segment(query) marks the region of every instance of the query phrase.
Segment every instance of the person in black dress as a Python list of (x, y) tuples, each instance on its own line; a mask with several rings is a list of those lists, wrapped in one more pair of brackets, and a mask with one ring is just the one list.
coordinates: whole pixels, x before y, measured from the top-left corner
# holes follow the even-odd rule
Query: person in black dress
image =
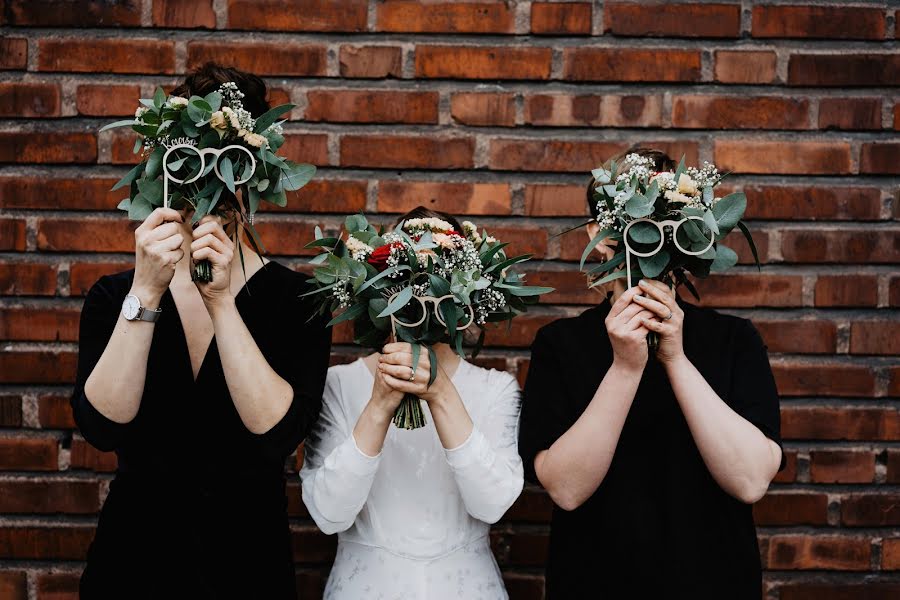
[[(780, 440), (779, 401), (764, 342), (750, 321), (686, 303), (663, 283), (654, 280), (626, 290), (621, 278), (605, 290), (598, 305), (573, 318), (560, 319), (542, 328), (535, 337), (523, 398), (519, 444), (527, 479), (544, 487), (554, 502), (546, 581), (547, 599), (658, 598), (759, 599), (762, 595), (760, 554), (750, 505), (762, 497), (783, 460)], [(655, 171), (674, 170), (671, 159), (659, 152), (645, 151), (656, 163)], [(646, 336), (652, 330), (661, 335), (657, 353), (648, 351)], [(614, 251), (602, 242), (598, 247), (608, 260)], [(592, 222), (590, 238), (599, 231)]]
[[(306, 290), (305, 277), (278, 263), (262, 259), (244, 244), (245, 274), (228, 233), (234, 225), (227, 219), (205, 217), (194, 230), (190, 225), (190, 214), (159, 208), (136, 229), (135, 269), (101, 278), (88, 293), (81, 315), (77, 380), (72, 399), (73, 415), (84, 438), (98, 449), (117, 452), (118, 468), (101, 513), (80, 585), (81, 599), (106, 598), (236, 598), (297, 599), (284, 477), (285, 460), (307, 434), (318, 415), (329, 360), (331, 333), (310, 303), (298, 297)], [(266, 110), (265, 85), (258, 77), (209, 65), (188, 78), (175, 95), (207, 95), (225, 81), (234, 81), (245, 95), (244, 106), (256, 117)], [(212, 282), (198, 285), (190, 279), (189, 264), (206, 258), (212, 262)]]

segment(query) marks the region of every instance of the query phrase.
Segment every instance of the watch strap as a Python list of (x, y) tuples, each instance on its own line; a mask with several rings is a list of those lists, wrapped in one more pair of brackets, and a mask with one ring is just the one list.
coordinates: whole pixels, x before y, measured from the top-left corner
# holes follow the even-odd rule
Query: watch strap
[(138, 311), (137, 320), (149, 322), (156, 322), (159, 318), (162, 312), (162, 308), (153, 309), (149, 309), (145, 307), (141, 306)]

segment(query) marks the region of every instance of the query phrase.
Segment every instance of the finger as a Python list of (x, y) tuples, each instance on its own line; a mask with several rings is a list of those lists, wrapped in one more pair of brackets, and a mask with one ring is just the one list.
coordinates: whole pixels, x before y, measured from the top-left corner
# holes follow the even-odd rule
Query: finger
[(648, 296), (662, 303), (671, 309), (674, 302), (674, 295), (665, 285), (660, 282), (656, 282), (663, 286), (662, 290), (661, 288), (647, 280), (640, 280), (639, 285), (640, 289)]
[(411, 344), (404, 342), (393, 342), (385, 345), (382, 350), (382, 354), (390, 354), (396, 352), (403, 352), (411, 354), (412, 350)]
[(651, 319), (642, 319), (642, 326), (650, 330), (658, 333), (662, 336), (666, 336), (674, 332), (672, 326), (666, 323)]
[(154, 210), (144, 221), (138, 229), (150, 230), (155, 228), (165, 222), (183, 222), (183, 218), (180, 212), (170, 208), (161, 207)]
[(393, 352), (389, 354), (384, 354), (379, 358), (380, 363), (405, 366), (410, 368), (412, 364), (412, 354), (404, 352)]
[(219, 252), (208, 246), (192, 252), (192, 260), (196, 263), (204, 260), (208, 260), (213, 263), (219, 265), (225, 265), (229, 263), (225, 256)]
[(656, 320), (654, 313), (645, 310), (636, 314), (626, 325), (627, 330), (633, 330), (638, 328), (642, 326), (643, 321), (648, 320)]
[(672, 310), (668, 306), (657, 300), (641, 295), (636, 295), (634, 298), (635, 303), (639, 304), (664, 319), (668, 319), (673, 314)]
[(631, 302), (634, 295), (640, 293), (640, 288), (634, 287), (628, 289), (620, 295), (620, 296), (613, 305), (608, 316), (614, 318), (620, 314)]
[(647, 310), (642, 306), (635, 302), (633, 302), (628, 306), (616, 317), (615, 321), (622, 323), (628, 323), (635, 315), (643, 310)]
[(159, 253), (169, 252), (182, 247), (183, 241), (183, 235), (179, 233), (167, 238), (154, 242), (151, 248), (155, 251)]
[(407, 392), (414, 392), (419, 390), (419, 386), (416, 384), (396, 378), (388, 374), (383, 374), (385, 382), (392, 388), (398, 391), (406, 393)]
[(172, 236), (182, 231), (182, 227), (180, 224), (172, 222), (168, 222), (158, 226), (151, 230), (145, 232), (145, 239), (148, 241), (158, 241)]
[(166, 265), (174, 269), (179, 261), (183, 259), (185, 254), (183, 250), (179, 248), (179, 249), (173, 251), (167, 252), (161, 257)]
[(411, 379), (412, 376), (418, 377), (419, 371), (414, 374), (411, 367), (383, 363), (379, 365), (379, 370), (384, 374), (389, 375), (398, 379), (406, 381), (413, 381), (416, 379)]
[(231, 247), (215, 236), (211, 234), (208, 234), (198, 239), (194, 239), (191, 244), (191, 251), (194, 252), (205, 247), (210, 247), (214, 249), (218, 252), (224, 254), (231, 250)]
[(201, 220), (201, 225), (193, 230), (193, 235), (196, 240), (206, 235), (212, 235), (226, 243), (231, 243), (231, 241), (218, 221), (205, 221)]

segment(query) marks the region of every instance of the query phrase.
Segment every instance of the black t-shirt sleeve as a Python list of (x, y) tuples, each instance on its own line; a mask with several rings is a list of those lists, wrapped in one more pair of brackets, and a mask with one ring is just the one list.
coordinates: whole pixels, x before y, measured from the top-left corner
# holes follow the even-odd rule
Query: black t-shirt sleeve
[(291, 282), (287, 284), (281, 308), (277, 312), (279, 320), (277, 334), (271, 337), (279, 341), (265, 353), (270, 365), (276, 373), (291, 385), (294, 393), (292, 402), (284, 417), (268, 431), (257, 437), (264, 453), (277, 458), (283, 459), (296, 449), (310, 431), (319, 414), (330, 357), (332, 329), (325, 326), (330, 319), (330, 314), (314, 315), (315, 308), (308, 298), (300, 298), (305, 288), (301, 275), (290, 273)]
[(130, 424), (123, 424), (112, 421), (99, 412), (89, 401), (84, 390), (85, 383), (99, 361), (112, 335), (119, 317), (123, 295), (118, 290), (113, 277), (103, 276), (89, 291), (84, 302), (80, 319), (78, 361), (76, 380), (71, 402), (74, 418), (82, 434), (87, 441), (101, 451), (111, 451), (117, 449), (127, 432)]
[[(754, 325), (748, 320), (742, 319), (735, 334), (731, 385), (728, 398), (728, 405), (755, 426), (767, 437), (781, 446), (779, 397), (768, 356), (768, 349)], [(785, 463), (784, 456), (782, 452), (782, 469)]]
[(562, 371), (558, 353), (554, 350), (548, 334), (543, 328), (537, 334), (531, 348), (531, 359), (524, 388), (519, 430), (519, 452), (523, 461), (526, 479), (533, 483), (540, 484), (535, 473), (534, 460), (537, 454), (548, 448), (571, 427), (575, 419), (572, 414), (562, 386), (562, 378), (566, 376)]

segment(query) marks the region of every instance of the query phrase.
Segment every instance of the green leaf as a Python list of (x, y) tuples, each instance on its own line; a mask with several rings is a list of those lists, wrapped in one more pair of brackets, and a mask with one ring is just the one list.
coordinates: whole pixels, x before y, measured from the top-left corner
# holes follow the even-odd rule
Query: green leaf
[(625, 278), (627, 274), (624, 270), (618, 270), (603, 277), (592, 283), (590, 287), (595, 287), (620, 278)]
[(212, 197), (208, 210), (208, 213), (212, 213), (219, 200), (221, 195), (224, 188), (223, 186), (218, 186)]
[(713, 235), (717, 235), (719, 232), (719, 228), (714, 214), (710, 211), (704, 211), (703, 220), (706, 225), (711, 231)]
[(153, 212), (154, 208), (142, 195), (138, 195), (133, 199), (131, 200), (128, 210), (129, 219), (134, 220), (144, 220)]
[(137, 181), (137, 184), (140, 194), (146, 201), (155, 206), (163, 206), (163, 182), (159, 180), (152, 180), (142, 179)]
[(592, 239), (584, 250), (580, 262), (580, 269), (583, 269), (586, 260), (597, 244), (610, 235), (614, 231), (608, 227), (607, 229), (602, 230)]
[(141, 162), (130, 170), (130, 171), (112, 187), (110, 191), (114, 191), (132, 183), (134, 181), (142, 174), (146, 166), (147, 163)]
[(652, 223), (645, 221), (633, 224), (628, 231), (630, 241), (632, 241), (643, 244), (658, 244), (660, 240), (661, 234), (659, 228)]
[(436, 379), (438, 374), (438, 359), (435, 351), (433, 347), (429, 345), (427, 349), (429, 356), (430, 370), (429, 381), (428, 386), (432, 385)]
[(259, 207), (260, 201), (260, 194), (256, 187), (250, 186), (248, 189), (248, 210), (251, 215), (256, 213)]
[(717, 244), (716, 251), (716, 255), (710, 266), (710, 272), (722, 272), (732, 267), (737, 263), (738, 258), (734, 250), (723, 244)]
[(366, 217), (361, 214), (350, 214), (345, 219), (345, 228), (350, 234), (360, 231), (366, 231), (368, 227), (368, 223)]
[(725, 235), (731, 231), (742, 218), (746, 209), (746, 197), (744, 193), (739, 192), (735, 192), (719, 200), (711, 209), (716, 219), (719, 230), (718, 239), (722, 239)]
[(747, 240), (749, 246), (755, 261), (758, 271), (761, 271), (760, 261), (755, 243), (751, 234), (749, 230), (743, 222), (739, 221), (737, 225)]
[(99, 131), (102, 132), (110, 129), (127, 126), (135, 125), (136, 121), (133, 117), (132, 119), (122, 120), (110, 123), (102, 127)]
[(155, 92), (153, 98), (153, 105), (157, 110), (161, 109), (167, 98), (166, 94), (162, 87), (158, 87)]
[(645, 277), (654, 278), (661, 274), (669, 263), (670, 257), (668, 250), (663, 249), (659, 252), (649, 257), (638, 256), (641, 271)]
[(366, 304), (361, 302), (356, 304), (355, 304), (344, 311), (339, 315), (331, 319), (327, 325), (328, 328), (343, 322), (355, 319), (360, 316), (366, 311)]
[(412, 367), (411, 367), (413, 376), (416, 373), (421, 353), (421, 345), (417, 343), (411, 345), (411, 355), (412, 353), (411, 361)]
[(450, 283), (444, 278), (429, 272), (428, 277), (432, 292), (435, 297), (439, 297), (446, 296), (450, 291)]
[(289, 104), (284, 104), (271, 109), (256, 119), (253, 131), (256, 133), (260, 133), (264, 131), (274, 124), (279, 117), (293, 109), (297, 105)]
[(377, 317), (386, 317), (400, 310), (408, 304), (412, 297), (413, 293), (412, 287), (406, 287), (398, 293), (383, 311)]
[(263, 179), (261, 180), (260, 180), (256, 187), (257, 187), (258, 192), (264, 192), (268, 187), (270, 183), (268, 179)]
[[(146, 164), (146, 177), (150, 179), (156, 179), (162, 173), (162, 160), (166, 150), (163, 146), (157, 146), (151, 153), (147, 159)], [(177, 167), (169, 167), (173, 170), (177, 170)]]
[(684, 154), (681, 158), (674, 174), (674, 181), (677, 187), (680, 177), (680, 175), (683, 174), (686, 168), (685, 163), (685, 157)]
[(509, 286), (510, 293), (516, 296), (525, 297), (537, 296), (553, 292), (556, 289), (551, 287), (531, 286)]
[(118, 204), (116, 209), (121, 210), (128, 211), (130, 206), (131, 200), (130, 198), (123, 198)]
[(626, 202), (624, 207), (627, 214), (634, 218), (641, 218), (652, 214), (654, 207), (653, 202), (648, 202), (646, 197), (638, 194), (635, 194)]
[(235, 183), (233, 169), (233, 164), (230, 158), (224, 155), (219, 162), (219, 171), (227, 187), (232, 194), (236, 193)]
[(204, 97), (204, 101), (206, 102), (209, 107), (211, 112), (217, 111), (221, 108), (222, 100), (222, 96), (218, 91), (214, 91)]
[(316, 171), (316, 167), (308, 164), (297, 164), (291, 166), (288, 170), (282, 171), (281, 179), (281, 183), (285, 190), (292, 191), (298, 190), (308, 183), (312, 178)]
[(408, 265), (397, 265), (399, 266), (387, 268), (383, 271), (374, 277), (368, 280), (360, 287), (359, 292), (361, 292), (370, 287), (375, 283), (383, 279), (403, 270), (409, 270)]

